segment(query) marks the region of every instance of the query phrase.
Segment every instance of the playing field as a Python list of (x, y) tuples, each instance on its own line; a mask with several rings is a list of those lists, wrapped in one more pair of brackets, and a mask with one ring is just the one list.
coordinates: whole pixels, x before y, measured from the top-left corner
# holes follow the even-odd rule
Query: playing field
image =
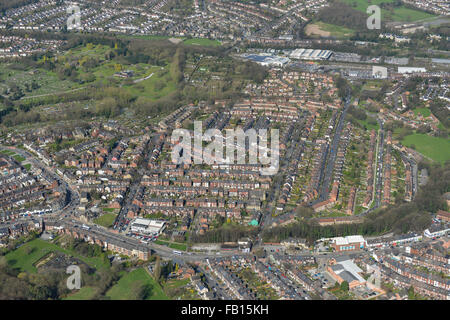
[(415, 150), (432, 159), (437, 162), (444, 163), (448, 160), (450, 160), (450, 139), (440, 138), (434, 137), (424, 134), (413, 134), (405, 137), (402, 141), (403, 144), (409, 147), (414, 144)]
[(354, 30), (344, 27), (325, 23), (321, 21), (318, 21), (313, 24), (308, 24), (305, 30), (306, 34), (312, 36), (333, 37), (343, 39), (351, 37), (355, 32)]
[[(386, 18), (393, 21), (404, 21), (409, 22), (421, 20), (431, 18), (435, 15), (425, 12), (408, 8), (402, 5), (393, 9), (393, 12), (383, 9), (381, 13), (383, 18), (381, 19)], [(366, 0), (339, 0), (345, 3), (360, 11), (366, 12), (369, 5), (379, 5), (385, 3), (394, 3), (394, 0), (371, 0), (370, 3)]]
[(132, 288), (133, 283), (138, 282), (143, 284), (147, 284), (151, 286), (151, 293), (150, 297), (147, 297), (147, 300), (167, 300), (168, 298), (163, 291), (159, 284), (149, 275), (145, 269), (141, 268), (133, 271), (125, 275), (107, 292), (106, 296), (110, 297), (113, 300), (125, 300), (132, 299), (130, 288)]
[(209, 46), (215, 47), (221, 45), (221, 42), (217, 40), (212, 40), (204, 38), (194, 38), (190, 39), (186, 39), (184, 42), (184, 44), (190, 45)]

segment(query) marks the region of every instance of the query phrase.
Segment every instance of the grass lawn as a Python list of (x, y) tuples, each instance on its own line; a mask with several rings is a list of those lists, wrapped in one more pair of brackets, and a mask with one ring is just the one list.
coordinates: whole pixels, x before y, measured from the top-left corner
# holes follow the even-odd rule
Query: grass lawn
[(424, 117), (426, 117), (430, 116), (431, 112), (429, 108), (417, 108), (413, 110), (413, 111), (416, 116), (419, 114), (420, 114)]
[(96, 289), (92, 287), (82, 287), (80, 290), (72, 294), (71, 294), (62, 300), (89, 300), (95, 295), (96, 291)]
[(418, 134), (417, 133), (410, 135), (406, 136), (402, 141), (404, 145), (409, 147), (414, 144), (415, 150), (432, 159), (437, 162), (444, 163), (448, 160), (450, 160), (450, 139), (440, 138), (434, 137), (424, 134)]
[(321, 21), (319, 21), (314, 24), (318, 25), (321, 30), (325, 31), (330, 33), (330, 36), (338, 38), (347, 38), (351, 37), (354, 33), (355, 31), (351, 29), (341, 26), (330, 24), (325, 23)]
[(166, 282), (165, 287), (176, 288), (180, 287), (185, 286), (190, 283), (190, 279), (182, 279), (180, 280), (170, 280)]
[[(167, 67), (163, 68), (164, 70), (160, 67), (152, 67), (146, 72), (149, 74), (154, 73), (153, 76), (148, 79), (141, 81), (141, 82), (129, 85), (123, 85), (123, 88), (127, 90), (131, 94), (135, 96), (141, 96), (156, 100), (165, 96), (176, 90), (176, 83), (171, 78), (169, 73), (166, 73)], [(158, 86), (164, 84), (162, 88)]]
[(94, 223), (105, 227), (108, 228), (112, 226), (117, 216), (117, 214), (113, 213), (106, 213), (94, 220)]
[(193, 39), (188, 39), (184, 40), (184, 44), (191, 45), (196, 45), (212, 47), (216, 47), (221, 45), (221, 42), (217, 40), (212, 40), (205, 38), (191, 38)]
[(152, 287), (150, 297), (147, 297), (147, 300), (167, 300), (168, 298), (160, 286), (148, 273), (145, 269), (141, 268), (126, 274), (107, 292), (106, 296), (110, 297), (113, 300), (127, 300), (132, 299), (130, 293), (130, 289), (133, 283), (137, 282), (142, 283), (148, 284)]
[(357, 120), (362, 126), (367, 128), (367, 130), (370, 130), (375, 129), (377, 132), (379, 129), (379, 125), (377, 121), (376, 124), (373, 124), (369, 123), (368, 118), (364, 119), (366, 120)]
[(31, 167), (31, 164), (25, 164), (24, 167), (27, 171), (30, 171)]
[[(435, 16), (435, 15), (422, 11), (408, 8), (403, 5), (393, 9), (393, 13), (385, 9), (381, 9), (381, 17), (382, 19), (386, 18), (393, 21), (404, 21), (409, 22), (421, 20), (431, 18)], [(366, 0), (341, 0), (342, 2), (347, 4), (351, 6), (355, 9), (361, 11), (365, 13), (369, 5), (379, 5), (385, 3), (393, 3), (395, 0), (371, 0), (370, 3)]]
[(33, 265), (48, 253), (58, 251), (77, 258), (97, 269), (108, 267), (101, 258), (96, 257), (90, 258), (82, 256), (74, 252), (62, 248), (52, 243), (40, 239), (36, 239), (24, 244), (24, 245), (19, 248), (9, 253), (5, 256), (8, 263), (14, 268), (18, 268), (23, 271), (31, 273), (37, 273), (37, 268)]

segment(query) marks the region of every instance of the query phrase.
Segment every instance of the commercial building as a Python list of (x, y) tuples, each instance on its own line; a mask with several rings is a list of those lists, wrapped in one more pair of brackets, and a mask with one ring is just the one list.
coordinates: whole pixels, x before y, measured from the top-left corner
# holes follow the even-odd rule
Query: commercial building
[(332, 56), (333, 52), (328, 50), (313, 49), (309, 49), (299, 48), (300, 49), (295, 49), (290, 55), (290, 57), (294, 59), (307, 60), (327, 60)]
[(288, 63), (289, 63), (290, 59), (289, 58), (271, 55), (263, 54), (248, 54), (246, 55), (242, 55), (243, 58), (254, 62), (264, 66), (273, 66), (282, 67)]
[(350, 251), (357, 250), (365, 248), (366, 244), (365, 240), (362, 236), (358, 235), (354, 235), (352, 236), (340, 237), (332, 238), (331, 241), (331, 245), (335, 250), (339, 252), (344, 251)]
[(426, 71), (426, 69), (425, 68), (411, 67), (398, 67), (398, 73), (404, 74), (419, 73), (425, 73)]
[(136, 233), (149, 234), (153, 233), (155, 234), (159, 234), (164, 230), (165, 226), (165, 221), (152, 220), (150, 219), (137, 218), (131, 225), (131, 231)]

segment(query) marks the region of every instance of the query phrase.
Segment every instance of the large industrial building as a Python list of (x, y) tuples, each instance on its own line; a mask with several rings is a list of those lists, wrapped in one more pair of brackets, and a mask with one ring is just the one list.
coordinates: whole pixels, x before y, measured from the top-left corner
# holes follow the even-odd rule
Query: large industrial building
[(241, 56), (244, 58), (250, 60), (264, 66), (273, 66), (282, 67), (288, 63), (289, 63), (290, 59), (285, 57), (278, 56), (265, 54), (246, 54)]
[(348, 283), (350, 288), (353, 288), (365, 284), (366, 281), (360, 274), (364, 271), (358, 267), (348, 256), (335, 257), (332, 265), (328, 267), (328, 271), (333, 278), (340, 284), (345, 281)]
[(327, 60), (332, 56), (333, 52), (328, 50), (312, 49), (307, 49), (302, 48), (298, 49), (295, 49), (290, 55), (290, 57), (294, 59), (307, 60)]
[(146, 234), (159, 234), (164, 230), (165, 226), (165, 221), (152, 220), (148, 219), (138, 218), (131, 224), (131, 231), (135, 233)]

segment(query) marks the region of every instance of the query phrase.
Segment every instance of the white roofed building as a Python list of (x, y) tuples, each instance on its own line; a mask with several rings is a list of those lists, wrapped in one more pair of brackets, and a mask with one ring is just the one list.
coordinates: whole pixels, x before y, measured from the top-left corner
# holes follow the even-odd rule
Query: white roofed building
[(340, 237), (332, 238), (331, 241), (331, 246), (337, 251), (350, 251), (362, 249), (366, 247), (366, 242), (364, 238), (362, 236), (358, 235), (351, 235), (353, 236)]
[(334, 52), (328, 50), (314, 49), (310, 49), (298, 48), (300, 49), (295, 49), (290, 55), (290, 57), (294, 59), (309, 60), (328, 60)]
[(147, 234), (159, 234), (164, 230), (166, 222), (165, 221), (153, 220), (149, 219), (137, 218), (132, 222), (131, 227), (131, 231), (136, 233)]

